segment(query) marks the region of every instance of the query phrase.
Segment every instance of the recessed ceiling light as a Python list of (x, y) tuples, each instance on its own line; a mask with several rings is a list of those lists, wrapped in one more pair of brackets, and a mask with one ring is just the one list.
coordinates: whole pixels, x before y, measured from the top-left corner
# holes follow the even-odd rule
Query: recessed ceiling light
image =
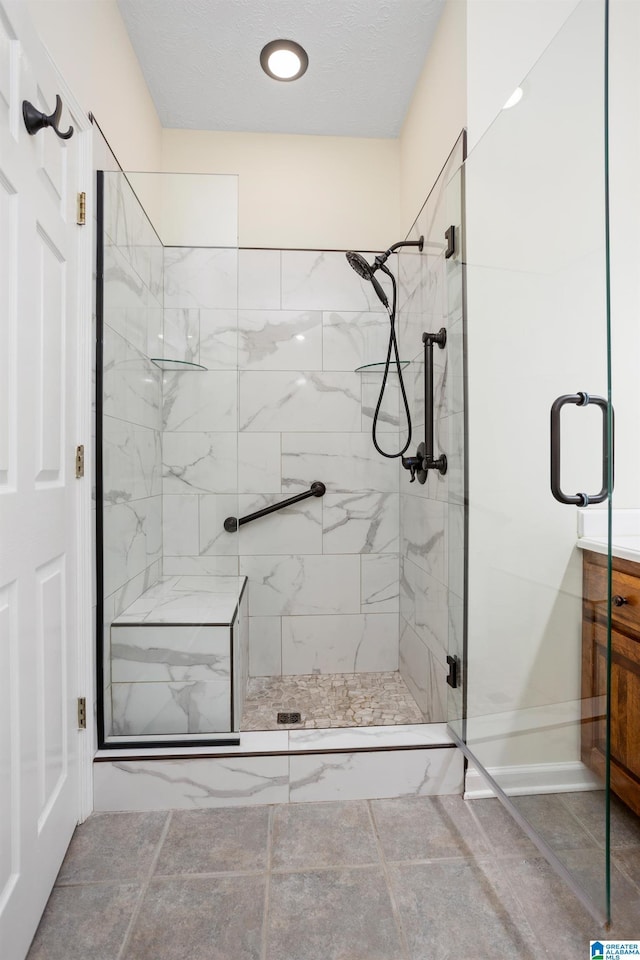
[(298, 79), (306, 72), (308, 65), (308, 56), (306, 52), (300, 45), (293, 41), (280, 39), (272, 41), (264, 46), (260, 54), (260, 62), (263, 69), (268, 75), (274, 79), (282, 81), (292, 81)]

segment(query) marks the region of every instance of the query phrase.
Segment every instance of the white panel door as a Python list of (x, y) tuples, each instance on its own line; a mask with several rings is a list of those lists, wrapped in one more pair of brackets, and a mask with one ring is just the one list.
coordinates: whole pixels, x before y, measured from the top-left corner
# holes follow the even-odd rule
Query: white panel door
[(86, 437), (78, 437), (78, 319), (83, 282), (77, 265), (85, 239), (75, 220), (86, 146), (86, 117), (63, 110), (62, 127), (72, 123), (77, 131), (69, 141), (60, 140), (50, 128), (29, 137), (22, 119), (23, 98), (51, 114), (61, 85), (31, 30), (20, 4), (0, 3), (0, 957), (4, 960), (24, 959), (79, 815), (78, 648), (79, 517), (84, 482), (75, 479), (75, 446)]

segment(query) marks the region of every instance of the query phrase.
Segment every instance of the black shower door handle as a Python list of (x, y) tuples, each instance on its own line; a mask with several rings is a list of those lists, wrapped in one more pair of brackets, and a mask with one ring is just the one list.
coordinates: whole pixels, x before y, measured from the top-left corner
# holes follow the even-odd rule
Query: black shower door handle
[[(559, 503), (577, 505), (582, 507), (605, 501), (609, 493), (609, 452), (610, 448), (613, 468), (613, 408), (611, 410), (611, 449), (609, 439), (609, 404), (605, 398), (598, 396), (591, 396), (583, 391), (576, 394), (562, 395), (555, 400), (551, 408), (551, 427), (550, 431), (551, 443), (551, 493)], [(569, 404), (580, 406), (597, 405), (602, 410), (603, 418), (602, 465), (602, 489), (596, 494), (578, 493), (574, 495), (567, 495), (561, 489), (561, 444), (560, 419), (562, 407)], [(613, 485), (613, 469), (611, 475)]]

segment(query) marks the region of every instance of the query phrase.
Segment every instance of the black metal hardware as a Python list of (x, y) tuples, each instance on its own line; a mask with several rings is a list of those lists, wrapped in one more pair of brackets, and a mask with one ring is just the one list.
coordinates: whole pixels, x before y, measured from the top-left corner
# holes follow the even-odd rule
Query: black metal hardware
[(434, 390), (433, 371), (433, 350), (434, 344), (444, 350), (447, 337), (446, 330), (443, 326), (437, 333), (423, 332), (422, 338), (424, 346), (424, 389), (425, 425), (425, 433), (424, 454), (422, 468), (426, 475), (429, 469), (437, 469), (442, 476), (447, 473), (447, 458), (443, 453), (439, 458), (434, 458), (434, 411), (433, 394)]
[(26, 129), (29, 135), (34, 135), (40, 130), (46, 127), (51, 127), (59, 138), (65, 140), (70, 139), (73, 134), (74, 129), (71, 125), (65, 133), (60, 132), (59, 126), (62, 110), (62, 101), (59, 95), (56, 95), (56, 106), (54, 111), (51, 115), (47, 115), (43, 112), (38, 110), (33, 104), (26, 100), (23, 101), (23, 117)]
[(320, 482), (313, 482), (309, 490), (288, 499), (264, 508), (239, 519), (235, 517), (227, 517), (224, 521), (224, 529), (228, 532), (235, 532), (239, 526), (243, 525), (251, 521), (265, 516), (291, 505), (311, 497), (323, 497), (326, 491), (326, 487), (324, 483)]
[(620, 595), (616, 595), (612, 598), (614, 606), (620, 607), (629, 603), (628, 598), (624, 597)]
[[(562, 395), (555, 400), (551, 408), (550, 438), (551, 442), (550, 484), (552, 494), (560, 503), (577, 505), (583, 507), (605, 501), (609, 493), (609, 406), (606, 398), (588, 395), (585, 391), (570, 395)], [(579, 406), (597, 405), (602, 411), (603, 419), (602, 466), (602, 487), (599, 493), (592, 495), (581, 492), (574, 495), (564, 494), (560, 487), (561, 479), (561, 445), (560, 420), (561, 408), (568, 404)], [(611, 439), (612, 473), (613, 479), (613, 446), (614, 438), (613, 431), (614, 421), (612, 408), (611, 413), (612, 434)]]
[(420, 443), (417, 449), (415, 457), (402, 457), (401, 461), (404, 468), (409, 470), (411, 475), (410, 483), (415, 482), (417, 477), (419, 483), (424, 484), (427, 478), (427, 473), (423, 467), (425, 456), (425, 443)]
[(459, 657), (447, 655), (446, 661), (449, 668), (449, 672), (446, 681), (448, 685), (455, 689), (458, 685), (459, 673)]
[(455, 226), (451, 225), (445, 232), (445, 238), (447, 242), (447, 245), (445, 253), (445, 259), (448, 259), (454, 256), (455, 252)]

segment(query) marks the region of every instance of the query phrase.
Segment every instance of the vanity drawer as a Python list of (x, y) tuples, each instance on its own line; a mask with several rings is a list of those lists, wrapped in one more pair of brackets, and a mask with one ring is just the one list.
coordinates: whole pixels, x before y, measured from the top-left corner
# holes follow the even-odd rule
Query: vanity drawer
[[(625, 561), (614, 559), (612, 573), (612, 623), (640, 632), (640, 575), (629, 570), (632, 565)], [(606, 620), (607, 612), (607, 557), (591, 554), (585, 557), (584, 597), (594, 619)], [(615, 604), (615, 597), (623, 598), (625, 602), (620, 605)]]

